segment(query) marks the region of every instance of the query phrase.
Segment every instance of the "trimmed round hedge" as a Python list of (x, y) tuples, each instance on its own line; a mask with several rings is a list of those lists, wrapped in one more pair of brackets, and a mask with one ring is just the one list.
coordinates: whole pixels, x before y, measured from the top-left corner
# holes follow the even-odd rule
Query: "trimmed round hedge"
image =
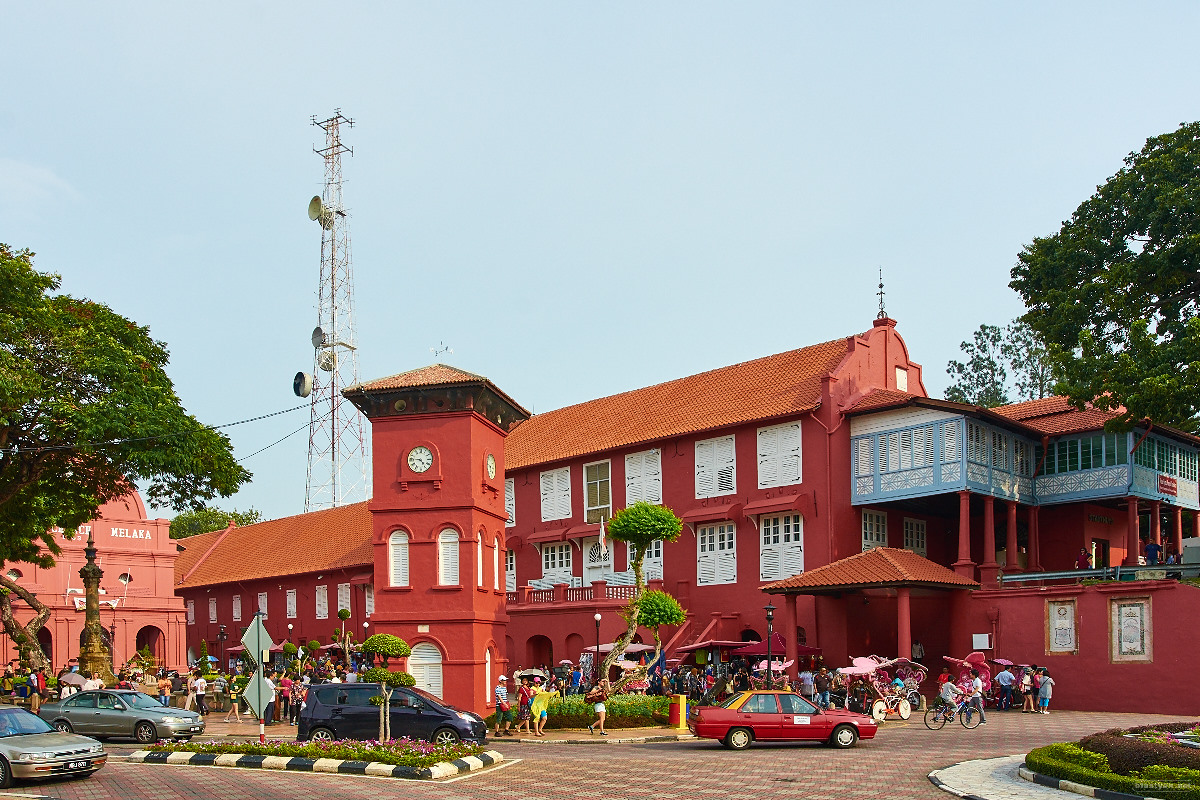
[[(660, 696), (618, 695), (609, 698), (606, 702), (606, 728), (658, 727), (668, 724), (669, 698)], [(597, 719), (592, 704), (585, 701), (582, 695), (571, 695), (564, 698), (552, 698), (549, 707), (546, 728), (559, 729), (585, 728)], [(494, 727), (496, 716), (494, 712), (485, 719), (487, 726)], [(517, 710), (515, 693), (510, 692), (510, 700), (513, 704), (513, 711)]]

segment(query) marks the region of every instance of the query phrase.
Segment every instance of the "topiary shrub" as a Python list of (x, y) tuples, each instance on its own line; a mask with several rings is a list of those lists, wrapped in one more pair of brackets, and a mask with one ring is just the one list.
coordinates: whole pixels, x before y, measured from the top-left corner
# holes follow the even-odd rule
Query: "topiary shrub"
[[(1091, 769), (1078, 761), (1082, 749), (1075, 745), (1059, 743), (1036, 749), (1030, 752), (1025, 759), (1026, 766), (1037, 773), (1094, 787), (1141, 796), (1151, 792), (1161, 792), (1164, 787), (1159, 785), (1160, 781), (1141, 776), (1119, 775), (1112, 772), (1102, 772)], [(1193, 789), (1184, 784), (1171, 781), (1169, 787), (1171, 800), (1200, 800), (1200, 788)], [(1081, 758), (1091, 760), (1086, 755)]]
[(1126, 737), (1124, 733), (1152, 734), (1156, 731), (1181, 732), (1195, 726), (1196, 723), (1175, 723), (1163, 725), (1144, 726), (1128, 730), (1115, 729), (1087, 736), (1079, 741), (1079, 746), (1086, 750), (1106, 756), (1112, 771), (1120, 775), (1131, 775), (1147, 767), (1159, 765), (1164, 766), (1200, 770), (1200, 750), (1181, 746), (1170, 741), (1149, 741)]
[[(669, 698), (657, 696), (629, 695), (615, 695), (606, 700), (606, 728), (625, 728), (658, 727), (668, 724)], [(581, 695), (572, 695), (565, 698), (552, 698), (548, 710), (547, 727), (557, 729), (584, 728), (596, 719), (592, 704), (586, 702)], [(495, 725), (495, 713), (485, 719), (489, 727)]]
[(1185, 783), (1200, 787), (1200, 770), (1196, 770), (1177, 767), (1170, 767), (1159, 765), (1153, 765), (1142, 769), (1137, 776), (1145, 781)]

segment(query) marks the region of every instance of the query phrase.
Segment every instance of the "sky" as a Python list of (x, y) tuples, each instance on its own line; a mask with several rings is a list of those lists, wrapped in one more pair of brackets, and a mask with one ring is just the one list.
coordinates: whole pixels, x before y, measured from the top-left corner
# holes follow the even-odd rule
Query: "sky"
[[(0, 54), (0, 241), (37, 252), (36, 267), (62, 275), (62, 291), (106, 303), (168, 344), (171, 377), (186, 408), (206, 424), (229, 423), (299, 406), (292, 375), (312, 369), (321, 230), (304, 212), (323, 185), (322, 132), (309, 123), (341, 111), (356, 122), (342, 137), (355, 152), (342, 163), (352, 245), (360, 378), (372, 379), (433, 363), (440, 342), (454, 349), (439, 360), (485, 376), (535, 413), (859, 332), (875, 318), (879, 269), (886, 285), (886, 305), (934, 397), (946, 390), (946, 364), (981, 323), (1004, 325), (1024, 310), (1007, 281), (1022, 245), (1051, 233), (1148, 138), (1199, 118), (1194, 52), (1200, 5), (1193, 3), (951, 3), (467, 2), (25, 3), (0, 0), (6, 35)], [(216, 505), (280, 517), (304, 511), (307, 431), (251, 455), (305, 425), (307, 410), (226, 429), (254, 480)]]

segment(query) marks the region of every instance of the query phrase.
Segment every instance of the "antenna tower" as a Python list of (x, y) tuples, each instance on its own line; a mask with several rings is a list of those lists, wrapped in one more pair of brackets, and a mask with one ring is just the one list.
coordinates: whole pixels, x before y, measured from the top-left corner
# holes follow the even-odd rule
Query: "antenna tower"
[(321, 121), (312, 116), (312, 124), (325, 131), (325, 147), (312, 149), (324, 160), (324, 192), (309, 203), (309, 217), (321, 225), (321, 258), (318, 297), (318, 327), (313, 331), (314, 367), (311, 376), (311, 408), (305, 512), (361, 501), (367, 499), (367, 449), (361, 412), (341, 395), (343, 390), (358, 383), (358, 361), (353, 309), (353, 278), (348, 217), (343, 202), (342, 155), (354, 151), (340, 141), (340, 127), (353, 127), (353, 121), (336, 110), (333, 116)]

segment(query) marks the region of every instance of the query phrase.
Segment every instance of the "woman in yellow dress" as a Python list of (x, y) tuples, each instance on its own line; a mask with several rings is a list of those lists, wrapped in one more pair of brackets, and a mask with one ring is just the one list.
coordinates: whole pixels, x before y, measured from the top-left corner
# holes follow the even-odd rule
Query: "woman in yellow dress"
[(540, 678), (534, 678), (534, 695), (531, 701), (531, 717), (533, 724), (535, 736), (545, 736), (544, 730), (548, 717), (548, 709), (551, 699), (557, 696), (556, 692), (546, 690), (542, 687)]

